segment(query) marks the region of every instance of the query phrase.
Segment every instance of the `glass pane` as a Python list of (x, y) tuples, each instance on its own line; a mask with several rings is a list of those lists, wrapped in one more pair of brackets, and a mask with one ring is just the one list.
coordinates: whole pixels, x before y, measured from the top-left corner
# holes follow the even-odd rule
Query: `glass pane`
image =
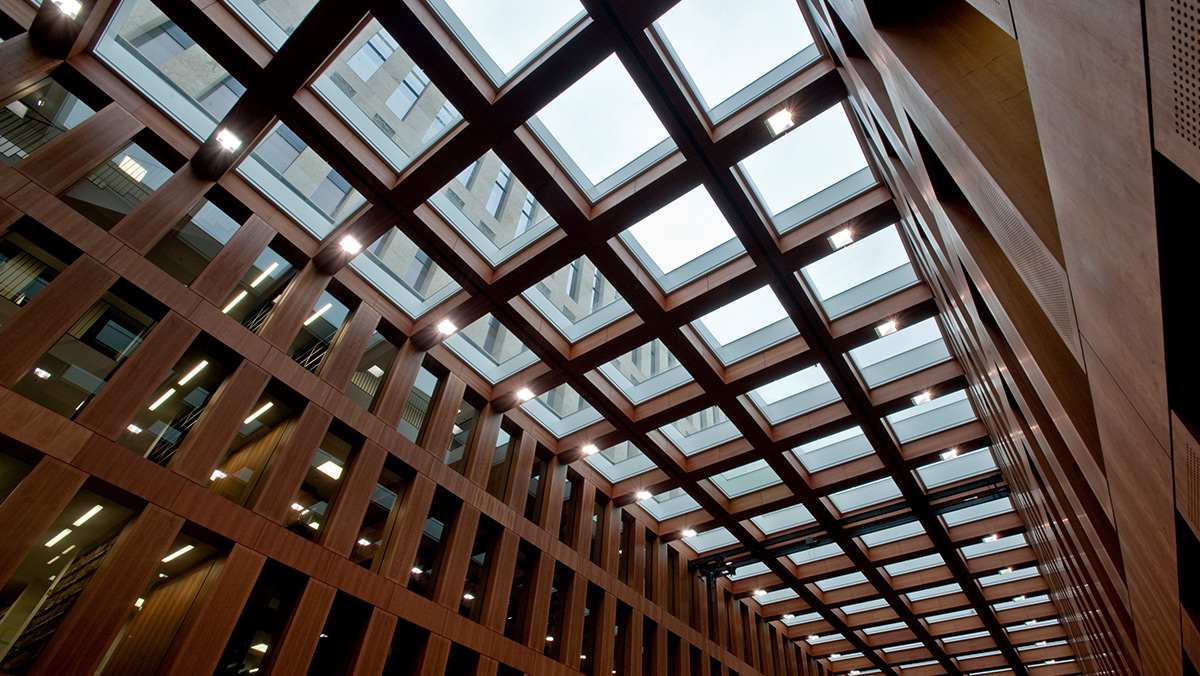
[(745, 252), (706, 188), (702, 184), (634, 225), (620, 236), (663, 290), (670, 291), (702, 275)]
[(432, 0), (430, 4), (435, 8), (475, 59), (496, 84), (500, 84), (522, 66), (543, 51), (545, 47), (583, 16), (583, 8), (577, 0), (511, 0), (502, 4), (477, 0)]
[(603, 365), (599, 369), (631, 402), (636, 404), (692, 381), (692, 376), (675, 358), (660, 338), (655, 340)]
[(201, 344), (192, 344), (159, 385), (150, 395), (119, 437), (118, 442), (127, 448), (161, 465), (168, 463), (198, 420), (213, 395), (234, 365), (223, 363)]
[(645, 455), (637, 447), (628, 441), (624, 441), (584, 458), (590, 465), (602, 473), (611, 482), (616, 482), (652, 469), (656, 465)]
[(202, 199), (146, 254), (146, 258), (184, 285), (190, 285), (237, 231), (241, 225), (214, 204)]
[(526, 345), (513, 334), (493, 315), (487, 314), (445, 340), (445, 344), (493, 384), (536, 362), (538, 358)]
[(12, 102), (0, 110), (0, 161), (10, 166), (15, 165), (47, 142), (91, 116), (95, 112), (54, 80), (47, 80), (35, 90)]
[(724, 364), (729, 364), (789, 338), (799, 333), (770, 286), (764, 286), (698, 319), (692, 324)]
[(409, 470), (389, 455), (385, 460), (384, 466), (374, 487), (350, 558), (353, 562), (367, 569), (372, 569), (382, 550), (382, 545), (387, 529), (389, 517), (408, 484)]
[(495, 446), (486, 489), (489, 494), (499, 499), (503, 499), (507, 486), (509, 469), (516, 448), (513, 438), (507, 430), (500, 428)]
[(440, 382), (439, 378), (422, 366), (419, 371), (397, 429), (406, 438), (415, 443), (419, 443), (433, 398)]
[(816, 472), (861, 457), (872, 454), (874, 451), (861, 428), (857, 426), (801, 445), (792, 451), (809, 472)]
[(284, 631), (293, 606), (300, 597), (307, 578), (299, 573), (269, 559), (264, 566), (223, 651), (213, 676), (233, 676), (241, 674), (257, 673), (271, 658)]
[(818, 364), (802, 370), (762, 386), (750, 392), (749, 398), (771, 423), (775, 424), (819, 408), (839, 400), (838, 393), (822, 367)]
[(883, 566), (885, 570), (890, 576), (895, 576), (927, 569), (943, 565), (944, 561), (940, 554), (933, 554)]
[(346, 389), (347, 396), (353, 401), (367, 410), (371, 410), (374, 402), (380, 391), (386, 374), (390, 369), (394, 359), (398, 352), (398, 347), (377, 330), (371, 335), (366, 349)]
[(891, 226), (852, 243), (804, 268), (801, 273), (814, 292), (824, 312), (832, 319), (876, 301), (918, 282), (895, 226)]
[(259, 256), (230, 295), (221, 311), (253, 332), (257, 332), (262, 326), (287, 285), (295, 274), (293, 267), (286, 259), (269, 246)]
[(906, 443), (912, 440), (965, 424), (975, 419), (974, 411), (967, 397), (965, 390), (960, 390), (902, 410), (887, 416), (887, 420), (901, 443)]
[(323, 238), (365, 202), (365, 198), (356, 190), (311, 147), (283, 123), (278, 123), (237, 168), (238, 172), (318, 239)]
[(493, 265), (497, 265), (557, 225), (535, 197), (493, 152), (489, 152), (464, 169), (439, 192), (429, 199), (429, 203), (452, 225)]
[(123, 292), (109, 291), (78, 320), (13, 388), (15, 392), (65, 417), (72, 418), (104, 387), (112, 373), (135, 352), (157, 321), (157, 310), (139, 299), (131, 302)]
[(592, 405), (585, 400), (572, 388), (564, 383), (523, 404), (522, 408), (531, 415), (554, 435), (559, 438), (600, 420), (602, 416)]
[(107, 231), (159, 188), (172, 176), (173, 172), (136, 144), (129, 144), (110, 159), (72, 187), (61, 196), (62, 201)]
[(657, 520), (660, 521), (699, 509), (699, 504), (680, 487), (639, 501), (638, 504)]
[(796, 3), (789, 0), (760, 0), (735, 7), (722, 0), (685, 0), (677, 4), (657, 21), (658, 28), (668, 41), (676, 61), (683, 67), (693, 89), (707, 109), (712, 109), (754, 83), (743, 98), (748, 101), (784, 79), (817, 56), (807, 25)]
[(737, 538), (730, 533), (727, 528), (721, 527), (704, 532), (690, 538), (686, 538), (682, 541), (694, 551), (698, 553), (702, 553), (727, 546), (737, 542)]
[(832, 107), (743, 160), (739, 165), (768, 213), (777, 231), (784, 232), (875, 185), (875, 180), (868, 167), (866, 159), (843, 106), (839, 104)]
[(686, 455), (691, 455), (738, 438), (740, 433), (721, 408), (712, 406), (658, 429), (670, 439), (672, 443)]
[(948, 527), (952, 527), (1006, 513), (1013, 511), (1013, 505), (1010, 498), (1005, 497), (970, 506), (943, 514), (942, 517)]
[(236, 12), (272, 47), (277, 51), (316, 4), (317, 0), (223, 0)]
[(197, 138), (207, 138), (246, 89), (149, 0), (122, 0), (95, 48), (95, 53), (168, 115), (174, 118)]
[(0, 326), (16, 314), (19, 309), (35, 297), (65, 268), (67, 263), (19, 233), (11, 230), (0, 236)]
[(789, 555), (789, 559), (797, 565), (803, 565), (838, 556), (844, 553), (840, 545), (836, 543), (830, 543), (828, 544), (812, 547)]
[(533, 128), (579, 185), (594, 199), (668, 154), (675, 147), (663, 126), (618, 58), (614, 54), (593, 69), (541, 110), (531, 122)]
[(861, 508), (878, 504), (901, 497), (901, 491), (890, 476), (885, 478), (829, 495), (830, 501), (844, 514)]
[(573, 342), (607, 325), (631, 311), (629, 304), (622, 298), (617, 290), (585, 255), (572, 262), (526, 291), (524, 295), (567, 339)]
[(459, 403), (448, 449), (444, 457), (444, 462), (453, 469), (461, 474), (465, 473), (468, 459), (467, 452), (467, 447), (478, 420), (479, 411), (465, 399)]
[(951, 358), (935, 318), (929, 318), (851, 350), (850, 357), (869, 387), (874, 387), (916, 372)]
[(210, 490), (238, 504), (245, 505), (273, 456), (278, 453), (295, 423), (293, 416), (294, 409), (286, 403), (277, 388), (271, 386), (247, 412), (235, 438), (224, 458), (210, 477)]
[(351, 261), (351, 265), (373, 285), (402, 308), (411, 317), (419, 317), (462, 287), (396, 227), (386, 233)]
[(766, 461), (761, 459), (748, 464), (710, 477), (710, 481), (715, 485), (729, 498), (733, 498), (778, 484), (782, 482), (778, 475), (769, 467)]
[(442, 552), (445, 542), (444, 536), (458, 513), (458, 505), (447, 492), (437, 490), (428, 516), (424, 524), (420, 541), (407, 588), (415, 593), (430, 597), (434, 588), (434, 581), (439, 573), (442, 561)]
[(768, 535), (815, 522), (815, 519), (804, 505), (798, 504), (752, 518), (751, 521), (761, 530)]
[(310, 314), (305, 320), (289, 351), (289, 356), (306, 369), (315, 373), (323, 361), (336, 335), (347, 319), (351, 310), (328, 291), (323, 291), (313, 307)]
[(317, 540), (322, 526), (328, 518), (330, 507), (341, 486), (340, 482), (349, 464), (353, 445), (331, 432), (326, 434), (310, 462), (303, 481), (291, 505), (285, 524), (287, 529), (311, 540)]
[(970, 478), (998, 471), (990, 449), (985, 447), (971, 452), (961, 454), (918, 468), (917, 473), (923, 485), (928, 489), (933, 489)]
[(373, 20), (352, 41), (313, 85), (314, 90), (368, 143), (396, 169), (403, 169), (413, 158), (448, 131), (461, 119), (461, 115), (392, 37), (377, 21)]

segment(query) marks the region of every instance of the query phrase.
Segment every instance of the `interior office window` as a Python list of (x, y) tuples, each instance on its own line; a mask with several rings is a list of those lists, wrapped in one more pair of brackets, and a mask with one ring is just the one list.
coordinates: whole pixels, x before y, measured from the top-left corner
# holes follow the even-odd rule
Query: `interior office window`
[(377, 329), (368, 340), (368, 345), (356, 369), (346, 390), (347, 396), (358, 405), (370, 411), (381, 389), (386, 374), (390, 368), (398, 352), (397, 345), (387, 338)]
[(531, 192), (525, 198), (517, 225), (514, 237), (518, 236), (524, 233), (533, 222), (533, 216), (537, 208), (538, 202)]
[(429, 79), (419, 67), (414, 66), (389, 97), (386, 102), (387, 107), (401, 119), (405, 118), (408, 113), (430, 83)]
[(259, 144), (255, 151), (255, 155), (265, 164), (280, 174), (284, 173), (308, 146), (304, 141), (285, 125), (278, 125), (270, 135)]
[(40, 227), (26, 229), (18, 226), (0, 236), (0, 309), (0, 325), (4, 324), (26, 304), (40, 293), (70, 262), (45, 247), (68, 254), (72, 261), (77, 253), (68, 250), (70, 246), (56, 246), (51, 243), (55, 238), (44, 233)]
[(226, 78), (201, 95), (197, 101), (215, 118), (222, 118), (233, 106), (245, 91), (245, 87), (231, 76), (226, 76)]
[(63, 202), (107, 231), (164, 184), (174, 172), (136, 143), (131, 143), (70, 188), (60, 197)]
[(165, 64), (195, 44), (193, 40), (172, 21), (168, 20), (158, 26), (149, 30), (134, 38), (131, 42), (132, 46), (145, 58), (155, 66), (161, 69)]
[(245, 414), (234, 440), (224, 457), (210, 477), (209, 489), (239, 505), (245, 505), (257, 486), (265, 469), (271, 465), (271, 461), (287, 441), (297, 422), (293, 414), (299, 406), (295, 397), (281, 385), (273, 381), (261, 397)]
[(444, 462), (457, 472), (461, 474), (465, 473), (468, 461), (467, 448), (472, 434), (477, 424), (479, 413), (478, 409), (465, 399), (460, 402), (456, 415), (449, 447), (444, 456)]
[(338, 210), (352, 190), (350, 183), (335, 171), (330, 171), (311, 197), (312, 202), (325, 213), (332, 217)]
[(539, 451), (535, 459), (526, 491), (526, 496), (524, 508), (524, 515), (526, 519), (536, 524), (538, 521), (539, 505), (544, 489), (545, 483), (544, 478), (548, 469), (548, 465), (539, 446)]
[(517, 447), (511, 434), (502, 426), (498, 433), (486, 489), (489, 494), (498, 499), (503, 499), (508, 477), (508, 472)]
[(351, 673), (351, 663), (355, 656), (357, 642), (365, 630), (373, 609), (371, 605), (349, 594), (339, 591), (336, 595), (323, 627), (307, 673), (314, 674), (344, 674)]
[(398, 427), (398, 431), (409, 440), (418, 443), (423, 433), (433, 397), (440, 383), (440, 379), (425, 367), (421, 367), (419, 371)]
[(398, 48), (398, 44), (386, 30), (381, 29), (348, 60), (348, 64), (358, 77), (365, 83)]
[(358, 533), (355, 545), (349, 557), (352, 562), (369, 570), (376, 570), (388, 536), (399, 513), (398, 507), (413, 475), (413, 471), (393, 456), (389, 454), (385, 459), (384, 466), (372, 491), (367, 509)]
[(456, 180), (465, 187), (469, 187), (470, 183), (472, 182), (479, 164), (479, 160), (476, 160), (466, 167), (457, 175)]
[(525, 540), (521, 540), (518, 547), (517, 559), (507, 607), (504, 636), (510, 639), (519, 640), (521, 631), (527, 622), (528, 597), (530, 592), (529, 583), (529, 573), (537, 561), (540, 554), (538, 549)]
[(591, 301), (591, 311), (595, 311), (601, 307), (602, 303), (605, 280), (598, 268), (594, 270)]
[(54, 80), (46, 80), (34, 90), (0, 109), (0, 161), (11, 166), (16, 164), (47, 142), (91, 116), (95, 112)]
[(494, 184), (486, 206), (488, 212), (494, 216), (498, 217), (503, 204), (505, 195), (508, 189), (511, 177), (511, 172), (507, 167), (502, 165)]
[(295, 270), (288, 260), (273, 248), (269, 246), (259, 256), (240, 281), (222, 307), (222, 313), (227, 315), (253, 332), (257, 332), (265, 322), (286, 286), (295, 275)]
[(550, 595), (550, 610), (546, 630), (546, 639), (543, 650), (544, 654), (554, 659), (560, 659), (566, 608), (566, 588), (573, 580), (575, 573), (564, 564), (556, 562), (554, 566), (554, 572)]
[(216, 205), (203, 198), (145, 255), (147, 259), (185, 285), (190, 285), (237, 231), (241, 224)]
[(578, 295), (580, 287), (580, 268), (581, 264), (580, 259), (576, 259), (568, 266), (567, 291), (569, 296), (573, 299), (578, 300)]
[(285, 526), (289, 530), (313, 541), (318, 540), (331, 509), (342, 485), (342, 479), (349, 465), (354, 447), (344, 436), (330, 430), (325, 436), (309, 463), (303, 482), (291, 504)]
[(294, 605), (300, 597), (307, 578), (301, 573), (269, 559), (264, 566), (223, 651), (213, 676), (233, 676), (241, 674), (256, 673), (267, 663), (283, 632)]
[(421, 250), (417, 250), (414, 258), (407, 271), (402, 279), (403, 282), (419, 295), (424, 296), (424, 289), (428, 285), (434, 265), (433, 260)]
[(202, 334), (182, 356), (144, 402), (118, 438), (118, 443), (156, 463), (165, 466), (193, 428), (219, 386), (241, 359), (215, 340)]
[(423, 146), (440, 134), (442, 130), (454, 120), (459, 117), (459, 113), (449, 101), (446, 101), (441, 108), (422, 138), (421, 145)]
[(437, 489), (428, 516), (423, 526), (421, 538), (407, 587), (411, 591), (428, 597), (432, 596), (443, 561), (446, 537), (461, 507), (461, 503), (457, 497), (442, 489)]
[(405, 676), (414, 674), (415, 666), (418, 662), (421, 650), (428, 640), (431, 631), (400, 618), (396, 625), (389, 650), (387, 660), (381, 673)]
[[(481, 615), (484, 599), (489, 590), (486, 587), (488, 570), (493, 560), (493, 551), (504, 528), (486, 516), (481, 516), (473, 543), (458, 614), (478, 621)], [(459, 673), (447, 670), (447, 673)]]
[(112, 373), (132, 355), (166, 310), (159, 303), (125, 282), (118, 282), (77, 321), (35, 364), (33, 368), (13, 387), (14, 391), (37, 403), (71, 419), (104, 387)]

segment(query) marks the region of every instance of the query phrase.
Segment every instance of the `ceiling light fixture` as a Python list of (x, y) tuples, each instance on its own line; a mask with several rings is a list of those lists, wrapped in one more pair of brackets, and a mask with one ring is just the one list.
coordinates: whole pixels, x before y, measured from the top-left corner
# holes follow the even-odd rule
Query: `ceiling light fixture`
[(926, 391), (916, 395), (911, 398), (913, 405), (919, 405), (930, 402), (932, 399), (932, 392)]
[(644, 490), (640, 490), (635, 493), (636, 500), (641, 501), (650, 499), (654, 496), (648, 491)]
[(264, 643), (257, 643), (259, 644), (251, 645), (250, 649), (257, 652), (264, 653), (268, 650), (269, 646)]
[(458, 330), (457, 326), (451, 321), (446, 318), (437, 324), (437, 330), (444, 335), (452, 335)]
[(990, 534), (992, 535), (985, 536), (982, 540), (983, 543), (993, 543), (999, 540), (999, 534)]
[(943, 461), (947, 461), (958, 457), (959, 454), (957, 448), (953, 448), (948, 450), (941, 453), (939, 458)]
[(217, 133), (216, 140), (221, 147), (230, 152), (234, 152), (238, 150), (242, 144), (241, 139), (224, 127)]
[(129, 432), (135, 435), (141, 434), (143, 431), (143, 429), (134, 424), (130, 423), (126, 428)]
[(682, 530), (681, 534), (683, 538), (691, 538), (696, 536), (698, 534), (694, 529), (689, 528)]
[(169, 399), (176, 391), (174, 388), (170, 388), (154, 402), (148, 407), (148, 410), (154, 411)]
[(878, 337), (883, 337), (894, 333), (898, 330), (898, 326), (896, 320), (890, 320), (875, 327), (875, 331)]
[(73, 531), (70, 529), (64, 529), (45, 543), (45, 547), (52, 547), (69, 535)]
[(421, 568), (417, 567), (413, 567), (410, 572), (414, 575), (418, 575), (423, 574), (423, 570)]
[(828, 238), (829, 243), (834, 250), (840, 249), (848, 245), (853, 242), (853, 233), (847, 227), (835, 233)]
[(766, 595), (767, 594), (766, 590), (762, 589), (756, 589), (753, 593), (755, 597), (761, 597)]
[(339, 480), (344, 469), (331, 460), (320, 465), (316, 469), (335, 480)]
[(600, 450), (593, 444), (588, 443), (584, 445), (581, 450), (585, 456), (590, 456), (595, 454)]
[(1012, 567), (1008, 567), (998, 571), (998, 574), (1003, 575), (1011, 574), (1012, 573), (1014, 569)]
[(517, 398), (523, 402), (527, 402), (533, 399), (536, 395), (528, 388), (520, 388), (516, 393)]
[(73, 526), (79, 527), (97, 514), (103, 509), (103, 505), (95, 505), (73, 522)]
[(214, 470), (210, 478), (210, 481), (214, 481), (218, 479), (224, 479), (227, 475), (222, 471), (218, 469)]
[(366, 546), (370, 546), (372, 543), (364, 538), (360, 538), (356, 541), (358, 545), (366, 547)]
[(250, 285), (251, 288), (255, 288), (277, 269), (280, 264), (277, 262), (272, 262)]
[(783, 109), (766, 119), (766, 125), (772, 137), (776, 137), (795, 126), (793, 116), (789, 110)]
[(249, 417), (245, 419), (243, 424), (249, 424), (273, 407), (273, 402), (268, 402), (252, 413)]
[(206, 360), (202, 360), (190, 371), (186, 374), (177, 382), (181, 386), (186, 384), (197, 375), (206, 368), (209, 362)]
[(471, 601), (475, 599), (474, 595), (468, 592), (469, 593), (465, 593), (464, 592), (463, 599), (467, 601)]
[(130, 157), (129, 155), (125, 155), (118, 165), (120, 169), (136, 182), (142, 182), (148, 172), (148, 170)]
[(248, 295), (248, 291), (242, 290), (228, 303), (222, 311), (223, 314), (227, 314), (242, 300)]
[(172, 553), (162, 559), (162, 563), (167, 563), (181, 556), (194, 549), (194, 545), (188, 544)]
[(319, 318), (327, 311), (332, 308), (332, 303), (327, 303), (316, 311), (304, 322), (304, 326), (308, 326)]
[(794, 615), (790, 613), (782, 615), (782, 619), (787, 620), (789, 620), (794, 619)]
[(82, 8), (82, 4), (77, 0), (53, 0), (53, 2), (65, 16), (73, 20), (77, 18)]
[(33, 372), (37, 378), (45, 380), (50, 378), (52, 374), (48, 371), (37, 367), (35, 367)]
[(350, 235), (346, 235), (340, 242), (341, 249), (350, 254), (357, 254), (362, 250), (363, 246), (356, 238)]

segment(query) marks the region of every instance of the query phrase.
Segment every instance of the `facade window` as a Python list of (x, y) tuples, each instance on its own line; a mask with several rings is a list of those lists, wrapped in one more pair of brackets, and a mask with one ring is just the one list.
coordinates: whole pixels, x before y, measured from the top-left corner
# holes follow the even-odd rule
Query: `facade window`
[(457, 176), (455, 180), (463, 186), (469, 188), (471, 183), (473, 180), (479, 165), (479, 160), (477, 160), (465, 168)]
[(458, 112), (448, 100), (445, 102), (435, 118), (423, 136), (421, 142), (422, 146), (438, 136), (445, 127), (459, 115)]
[(216, 118), (222, 118), (232, 107), (245, 91), (245, 87), (231, 76), (227, 77), (200, 97), (199, 102), (208, 112)]
[(604, 278), (598, 269), (594, 270), (591, 304), (591, 311), (595, 311), (601, 307), (604, 287)]
[(387, 100), (386, 104), (396, 116), (402, 119), (407, 115), (413, 106), (431, 82), (419, 67), (414, 66)]
[(330, 217), (334, 216), (352, 189), (348, 181), (335, 171), (331, 171), (313, 194), (311, 199), (314, 204)]
[(578, 300), (580, 284), (580, 258), (572, 262), (568, 268), (567, 287), (567, 293), (573, 300)]
[(499, 320), (492, 316), (489, 319), (488, 327), (483, 344), (483, 351), (495, 359), (498, 344), (500, 332), (503, 327)]
[(495, 181), (486, 206), (487, 211), (498, 219), (511, 178), (511, 172), (507, 167), (502, 165), (499, 173)]
[(348, 60), (348, 64), (358, 77), (365, 83), (398, 48), (398, 44), (386, 30), (381, 29)]
[(414, 259), (403, 279), (404, 283), (406, 284), (418, 294), (423, 294), (423, 290), (429, 280), (431, 271), (433, 267), (433, 260), (426, 254), (422, 251), (418, 250), (415, 255)]
[(306, 148), (307, 144), (286, 126), (280, 125), (254, 150), (257, 158), (280, 174), (284, 173)]
[(521, 215), (518, 220), (516, 231), (514, 237), (518, 236), (524, 233), (533, 222), (533, 216), (537, 208), (537, 201), (533, 194), (528, 193), (523, 204)]
[(196, 43), (173, 22), (168, 21), (147, 31), (131, 41), (134, 48), (145, 58), (155, 66), (160, 69), (168, 62)]

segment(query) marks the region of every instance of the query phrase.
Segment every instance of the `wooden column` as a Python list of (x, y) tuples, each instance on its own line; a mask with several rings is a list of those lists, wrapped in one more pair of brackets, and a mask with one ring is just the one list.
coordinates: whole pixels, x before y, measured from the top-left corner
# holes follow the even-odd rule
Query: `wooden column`
[(648, 578), (650, 588), (646, 590), (645, 594), (654, 603), (661, 606), (665, 606), (668, 596), (667, 592), (668, 560), (667, 549), (668, 545), (656, 537), (649, 548), (649, 559), (646, 563)]
[(432, 600), (457, 613), (462, 601), (462, 595), (474, 541), (478, 528), (480, 512), (477, 508), (462, 504), (449, 527), (443, 529), (443, 548)]
[(489, 555), (491, 561), (488, 567), (483, 606), (480, 615), (480, 624), (502, 634), (506, 623), (506, 617), (520, 543), (520, 537), (512, 530), (505, 528), (499, 535)]
[(596, 488), (594, 484), (585, 480), (577, 482), (572, 499), (577, 501), (572, 521), (566, 525), (571, 531), (571, 541), (573, 548), (586, 558), (590, 558), (592, 539), (592, 528), (596, 496)]
[(62, 63), (61, 59), (54, 58), (41, 52), (31, 44), (28, 33), (24, 33), (0, 43), (0, 98), (7, 99), (19, 93), (49, 75), (51, 71)]
[(426, 353), (417, 349), (411, 340), (400, 346), (392, 365), (380, 386), (381, 390), (374, 404), (374, 413), (393, 429), (397, 427), (401, 419)]
[(446, 666), (452, 644), (449, 639), (438, 634), (430, 634), (420, 649), (418, 654), (413, 672), (414, 676), (445, 676)]
[(110, 229), (110, 233), (126, 243), (139, 254), (145, 254), (177, 223), (183, 219), (191, 209), (215, 183), (202, 179), (186, 167), (171, 176), (159, 189), (135, 207)]
[(220, 308), (231, 294), (239, 281), (257, 258), (262, 254), (276, 233), (274, 229), (259, 216), (251, 216), (228, 241), (192, 283), (189, 288)]
[[(537, 523), (540, 527), (554, 535), (558, 535), (558, 528), (561, 521), (565, 491), (567, 472), (567, 466), (556, 456), (547, 463), (545, 475), (541, 477), (539, 489)], [(574, 530), (573, 524), (567, 524), (567, 528)]]
[(310, 577), (293, 608), (276, 649), (270, 661), (269, 673), (273, 676), (302, 676), (307, 673), (309, 664), (314, 654), (329, 612), (336, 594), (336, 589)]
[(282, 523), (290, 509), (290, 505), (303, 482), (312, 458), (318, 449), (332, 421), (332, 415), (315, 403), (309, 402), (301, 412), (291, 433), (280, 449), (273, 453), (261, 470), (262, 479), (257, 482), (248, 504), (249, 508), (275, 522)]
[(621, 538), (622, 509), (618, 507), (611, 500), (604, 503), (597, 529), (597, 536), (599, 540), (599, 559), (598, 564), (606, 571), (615, 576), (619, 574), (619, 553), (622, 545)]
[(521, 435), (519, 440), (510, 446), (510, 453), (516, 454), (510, 465), (509, 476), (504, 495), (503, 501), (519, 515), (523, 515), (525, 503), (532, 474), (532, 469), (536, 459), (536, 441), (531, 434), (526, 433)]
[(564, 594), (562, 625), (563, 627), (562, 636), (555, 639), (561, 641), (560, 660), (570, 668), (578, 670), (580, 666), (580, 657), (582, 646), (588, 586), (588, 579), (577, 573), (572, 575), (565, 589), (560, 592)]
[(207, 486), (213, 470), (228, 451), (244, 419), (265, 388), (270, 378), (266, 371), (248, 361), (243, 361), (218, 389), (197, 422), (173, 457), (169, 465), (176, 472), (203, 486)]
[(448, 374), (439, 388), (433, 404), (428, 412), (420, 445), (429, 451), (440, 461), (444, 461), (446, 453), (450, 445), (456, 418), (465, 390), (465, 382), (455, 375)]
[(61, 674), (91, 674), (96, 670), (133, 606), (160, 565), (161, 560), (184, 522), (182, 518), (153, 505), (145, 507), (124, 529), (43, 649), (28, 674), (32, 676), (57, 676)]
[(396, 582), (402, 586), (406, 586), (411, 575), (411, 570), (419, 545), (425, 522), (428, 517), (436, 489), (436, 484), (426, 476), (417, 474), (402, 499), (393, 509), (401, 509), (399, 518), (395, 519), (392, 529), (383, 545), (382, 562), (380, 570), (384, 576)]
[(652, 645), (647, 647), (651, 653), (653, 676), (668, 676), (669, 672), (668, 649), (668, 632), (666, 628), (661, 625), (656, 625)]
[(466, 474), (468, 479), (477, 484), (486, 488), (490, 474), (500, 427), (504, 415), (494, 412), (493, 406), (489, 403), (479, 411), (474, 432), (471, 437), (467, 451), (468, 459)]
[(624, 676), (642, 676), (643, 628), (644, 619), (642, 613), (631, 609), (625, 630), (624, 653), (616, 656), (618, 674)]
[(548, 553), (541, 553), (533, 567), (529, 582), (526, 615), (526, 623), (521, 632), (521, 643), (540, 654), (545, 643), (546, 631), (548, 625), (555, 561)]
[(388, 454), (382, 447), (372, 441), (367, 441), (356, 452), (344, 477), (342, 486), (326, 518), (321, 544), (341, 556), (349, 556), (354, 546), (374, 489), (382, 471)]
[(355, 372), (379, 323), (380, 317), (379, 312), (366, 303), (359, 303), (343, 326), (336, 335), (320, 368), (319, 376), (340, 392), (344, 392)]
[(21, 163), (20, 171), (32, 181), (49, 193), (57, 195), (65, 191), (78, 181), (84, 178), (95, 168), (103, 164), (129, 142), (132, 137), (145, 127), (142, 123), (117, 103), (111, 103), (66, 132), (46, 143)]
[(61, 513), (68, 505), (87, 477), (84, 473), (52, 457), (44, 456), (31, 471), (0, 504), (0, 523), (4, 524), (4, 545), (0, 549), (0, 586), (6, 583), (29, 554), (30, 550), (42, 544), (40, 540)]
[(302, 269), (288, 285), (259, 331), (259, 336), (283, 352), (287, 352), (305, 320), (312, 313), (313, 307), (328, 284), (330, 277), (318, 271), (311, 263)]
[(386, 664), (398, 618), (375, 606), (364, 630), (360, 635), (351, 661), (347, 669), (347, 676), (380, 676)]
[(605, 592), (602, 597), (595, 623), (595, 647), (593, 653), (589, 655), (593, 668), (592, 674), (599, 676), (611, 673), (615, 667), (614, 651), (615, 645), (615, 637), (611, 628), (616, 626), (617, 599), (613, 594)]
[(639, 594), (645, 593), (646, 565), (646, 549), (645, 545), (646, 527), (641, 521), (634, 519), (626, 527), (630, 529), (628, 541), (631, 550), (627, 555), (629, 559), (626, 583), (634, 589)]
[(496, 660), (481, 654), (478, 660), (470, 672), (469, 676), (495, 676), (498, 672), (499, 664)]

